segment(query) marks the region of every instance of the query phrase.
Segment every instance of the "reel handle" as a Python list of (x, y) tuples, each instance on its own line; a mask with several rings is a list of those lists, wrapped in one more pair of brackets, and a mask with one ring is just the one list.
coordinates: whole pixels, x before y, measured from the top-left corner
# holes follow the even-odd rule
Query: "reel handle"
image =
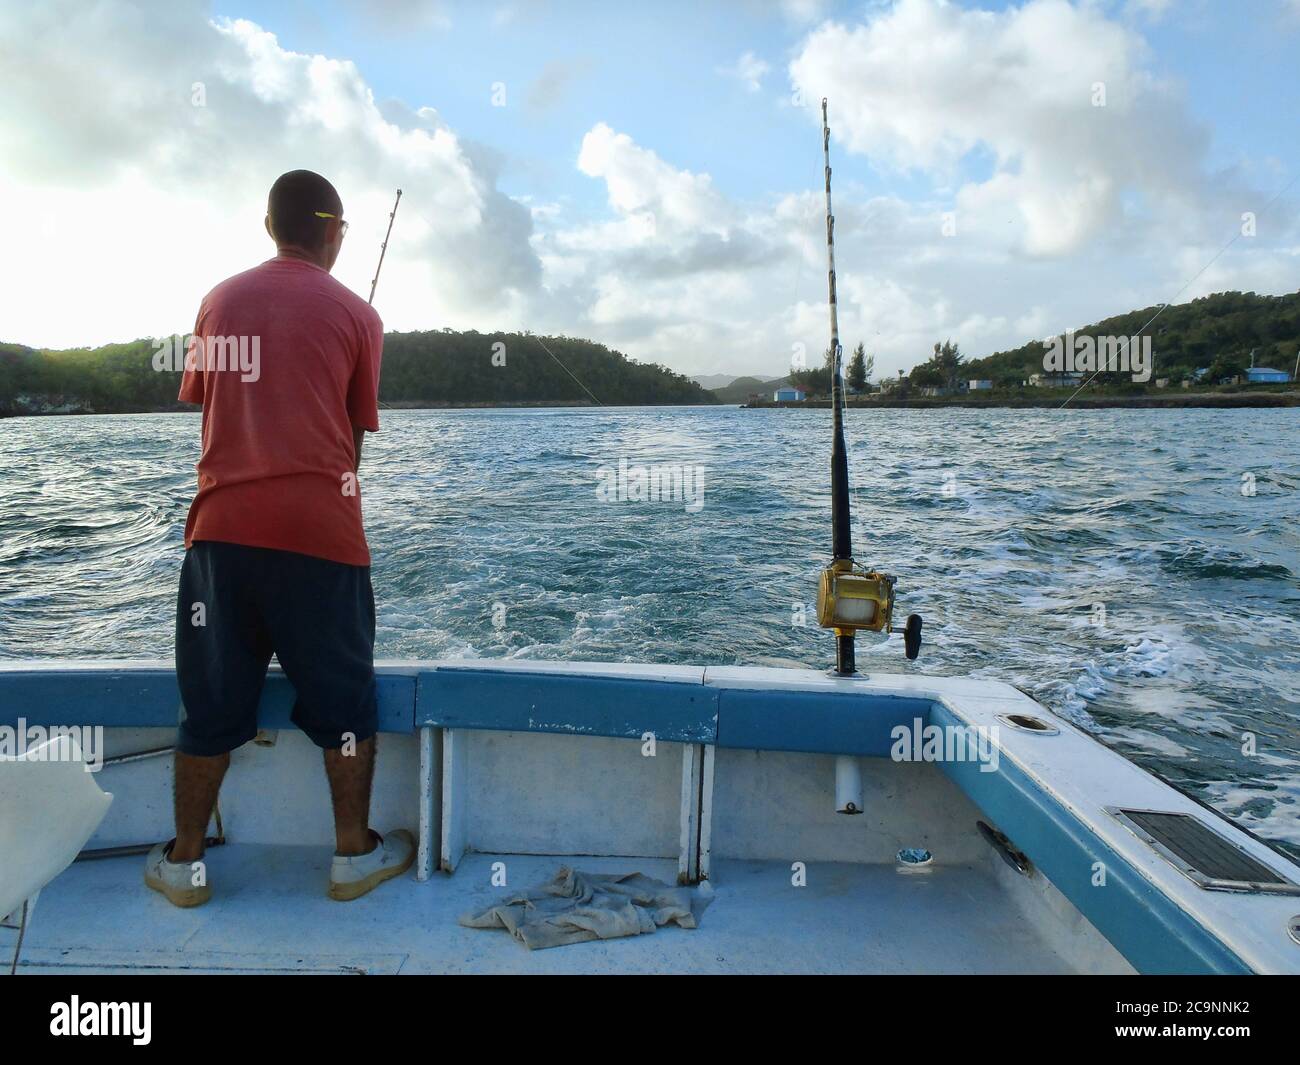
[(908, 615), (904, 628), (891, 627), (890, 633), (903, 633), (906, 659), (914, 660), (919, 656), (922, 640), (923, 618), (917, 614)]

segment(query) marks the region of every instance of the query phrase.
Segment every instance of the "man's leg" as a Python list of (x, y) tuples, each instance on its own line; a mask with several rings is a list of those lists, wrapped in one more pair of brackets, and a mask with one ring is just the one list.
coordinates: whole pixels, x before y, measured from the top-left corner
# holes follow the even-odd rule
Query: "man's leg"
[(196, 861), (203, 856), (206, 830), (219, 793), (220, 785), (230, 763), (230, 753), (207, 757), (190, 755), (176, 751), (174, 766), (174, 807), (176, 827), (176, 840), (168, 859), (175, 863)]
[(332, 861), (328, 895), (337, 902), (359, 898), (379, 884), (408, 870), (415, 857), (414, 834), (395, 828), (381, 839), (369, 827), (369, 810), (379, 722), (376, 681), (373, 665), (375, 615), (369, 568), (286, 552), (278, 552), (272, 578), (263, 589), (263, 603), (277, 657), (297, 695), (291, 719), (322, 751), (332, 797), (337, 849)]
[(264, 584), (253, 549), (227, 543), (196, 541), (186, 553), (180, 575), (176, 619), (176, 667), (181, 703), (174, 767), (174, 811), (177, 837), (172, 845), (158, 844), (146, 859), (146, 884), (179, 906), (199, 905), (211, 895), (204, 871), (181, 869), (203, 857), (205, 833), (233, 750), (255, 737), (257, 707), (272, 650), (249, 590)]
[(369, 809), (375, 757), (376, 737), (372, 736), (359, 743), (349, 754), (346, 748), (324, 750), (324, 763), (331, 791), (336, 832), (336, 854), (343, 856), (358, 856), (371, 852), (377, 844), (369, 829)]
[(405, 829), (396, 829), (381, 837), (369, 828), (369, 810), (377, 737), (372, 734), (362, 741), (340, 748), (324, 747), (324, 762), (331, 789), (336, 830), (336, 852), (332, 861), (328, 896), (337, 901), (347, 901), (361, 897), (383, 882), (404, 873), (415, 860), (415, 840), (413, 834)]

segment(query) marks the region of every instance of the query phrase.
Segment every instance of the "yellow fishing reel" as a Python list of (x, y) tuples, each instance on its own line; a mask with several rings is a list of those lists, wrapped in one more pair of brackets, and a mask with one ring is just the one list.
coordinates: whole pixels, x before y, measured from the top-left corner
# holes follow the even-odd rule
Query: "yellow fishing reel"
[(821, 627), (834, 630), (838, 636), (851, 635), (859, 631), (886, 632), (900, 632), (904, 635), (905, 653), (908, 659), (917, 659), (922, 641), (922, 618), (918, 615), (910, 615), (903, 629), (892, 628), (892, 620), (895, 602), (895, 578), (890, 575), (861, 569), (848, 559), (837, 559), (822, 571), (818, 591), (818, 622)]
[[(836, 661), (833, 676), (850, 677), (856, 676), (854, 642), (857, 631), (896, 632), (892, 625), (895, 577), (882, 573), (864, 570), (853, 563), (848, 457), (844, 434), (845, 406), (841, 348), (839, 338), (834, 250), (834, 218), (831, 202), (831, 175), (827, 100), (822, 98), (824, 172), (825, 176), (829, 303), (831, 332), (830, 349), (832, 427), (831, 474), (832, 563), (821, 572), (818, 596), (818, 623), (824, 628), (833, 629), (836, 635)], [(920, 651), (922, 620), (919, 615), (910, 615), (903, 630), (906, 658), (915, 659)]]

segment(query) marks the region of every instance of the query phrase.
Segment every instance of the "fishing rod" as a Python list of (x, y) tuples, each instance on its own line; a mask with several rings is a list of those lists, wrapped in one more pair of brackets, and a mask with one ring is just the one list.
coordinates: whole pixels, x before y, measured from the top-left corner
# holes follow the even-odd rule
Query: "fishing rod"
[(903, 632), (906, 658), (916, 659), (921, 645), (922, 618), (911, 614), (902, 630), (892, 628), (895, 577), (880, 572), (864, 570), (855, 564), (852, 552), (848, 464), (843, 422), (845, 404), (841, 346), (839, 341), (830, 158), (827, 98), (822, 98), (822, 104), (829, 303), (831, 335), (830, 355), (832, 416), (832, 561), (821, 573), (818, 596), (818, 622), (824, 628), (833, 629), (836, 636), (836, 676), (855, 676), (855, 638), (858, 631)]
[[(380, 256), (372, 282), (368, 303), (372, 305), (379, 277), (382, 267), (396, 214), (403, 191), (399, 187), (396, 191), (396, 197), (393, 209), (390, 213), (389, 220), (384, 240), (381, 245)], [(377, 398), (377, 402), (386, 409), (392, 409), (389, 404)]]
[(367, 302), (372, 305), (388, 242), (391, 234), (396, 212), (403, 192), (399, 187), (396, 191), (396, 197), (393, 209), (390, 213), (388, 225), (384, 240), (381, 246), (381, 252), (371, 287), (370, 294)]

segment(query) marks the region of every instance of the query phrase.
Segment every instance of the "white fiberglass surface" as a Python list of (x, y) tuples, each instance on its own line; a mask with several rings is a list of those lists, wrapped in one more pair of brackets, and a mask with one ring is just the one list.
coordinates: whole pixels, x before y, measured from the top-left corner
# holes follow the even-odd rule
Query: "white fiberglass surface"
[[(456, 924), (458, 914), (486, 904), (500, 892), (540, 882), (565, 863), (600, 872), (637, 871), (672, 881), (676, 863), (670, 860), (469, 854), (453, 878), (440, 874), (424, 884), (407, 875), (352, 903), (334, 903), (325, 895), (329, 848), (232, 844), (209, 853), (213, 900), (199, 909), (178, 910), (141, 884), (142, 858), (125, 858), (77, 864), (46, 890), (24, 946), (22, 971), (105, 971), (522, 972), (881, 972), (1052, 973), (1073, 971), (1069, 954), (1026, 921), (997, 878), (983, 865), (938, 867), (922, 875), (899, 873), (893, 866), (808, 862), (804, 886), (795, 885), (790, 867), (782, 862), (720, 861), (711, 882), (716, 894), (698, 929), (663, 928), (652, 935), (530, 952), (503, 932), (467, 929)], [(494, 866), (505, 869), (506, 889), (491, 886)], [(12, 932), (0, 929), (0, 950), (11, 946)]]

